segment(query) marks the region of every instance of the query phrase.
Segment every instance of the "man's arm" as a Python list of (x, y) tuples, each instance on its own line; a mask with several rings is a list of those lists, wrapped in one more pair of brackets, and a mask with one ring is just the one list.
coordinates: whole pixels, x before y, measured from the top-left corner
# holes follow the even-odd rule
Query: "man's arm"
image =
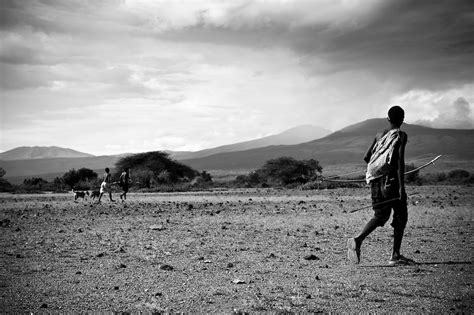
[(377, 140), (377, 138), (374, 138), (374, 139), (372, 143), (368, 149), (364, 157), (365, 158), (363, 158), (366, 163), (369, 163), (372, 153), (373, 148)]
[(404, 177), (405, 169), (405, 149), (407, 141), (407, 137), (406, 133), (402, 132), (400, 134), (401, 138), (401, 142), (400, 145), (398, 149), (398, 157), (399, 155), (398, 164), (398, 171), (399, 193), (399, 197), (401, 200), (405, 198), (406, 198), (405, 185)]

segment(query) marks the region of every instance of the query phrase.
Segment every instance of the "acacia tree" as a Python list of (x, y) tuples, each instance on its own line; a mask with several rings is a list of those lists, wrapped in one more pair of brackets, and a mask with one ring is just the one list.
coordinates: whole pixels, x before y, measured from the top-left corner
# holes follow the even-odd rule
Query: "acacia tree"
[(129, 168), (132, 172), (131, 176), (134, 180), (138, 180), (140, 186), (143, 187), (150, 188), (154, 183), (167, 184), (173, 184), (182, 181), (191, 181), (198, 173), (197, 171), (188, 166), (171, 159), (167, 153), (159, 151), (153, 151), (125, 156), (118, 160), (115, 165), (117, 172), (116, 176), (125, 169)]

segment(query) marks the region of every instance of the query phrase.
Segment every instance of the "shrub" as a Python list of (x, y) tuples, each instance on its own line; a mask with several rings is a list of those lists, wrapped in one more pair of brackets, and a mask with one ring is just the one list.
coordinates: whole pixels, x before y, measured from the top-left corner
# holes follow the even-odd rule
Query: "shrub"
[(439, 182), (445, 181), (447, 177), (445, 173), (443, 172), (439, 173), (437, 173), (436, 176), (436, 181)]
[(467, 171), (462, 169), (456, 169), (451, 171), (450, 171), (447, 176), (448, 178), (453, 179), (462, 179), (469, 178), (470, 176), (470, 172)]
[(6, 173), (6, 171), (2, 168), (0, 166), (0, 192), (11, 192), (15, 189), (14, 186), (5, 179), (3, 177)]
[(212, 178), (211, 174), (210, 174), (206, 171), (205, 170), (203, 171), (199, 174), (199, 177), (203, 180), (201, 181), (208, 182), (212, 182)]
[(307, 160), (297, 160), (291, 157), (282, 157), (274, 159), (268, 160), (263, 167), (246, 175), (239, 175), (234, 181), (234, 185), (241, 187), (263, 187), (276, 186), (295, 187), (316, 179), (321, 174), (322, 168), (319, 164), (319, 162), (313, 159)]
[[(62, 182), (70, 188), (68, 189), (78, 189), (80, 188), (78, 184), (81, 183), (81, 187), (84, 186), (88, 187), (89, 185), (90, 187), (89, 182), (96, 180), (98, 176), (94, 171), (86, 168), (82, 168), (76, 171), (75, 169), (70, 170), (62, 176)], [(90, 188), (86, 188), (84, 189), (88, 189)]]
[(67, 190), (66, 183), (65, 185), (64, 181), (62, 177), (57, 177), (53, 180), (52, 184), (54, 188), (55, 191), (63, 191)]
[(264, 178), (268, 184), (288, 186), (287, 185), (297, 183), (301, 184), (305, 183), (313, 179), (317, 176), (317, 173), (321, 173), (322, 168), (319, 164), (319, 162), (313, 159), (300, 161), (290, 157), (282, 157), (274, 159), (268, 160), (262, 168), (257, 171), (260, 177)]
[(191, 183), (192, 187), (197, 188), (208, 188), (213, 185), (212, 177), (208, 172), (204, 171), (203, 171), (196, 177), (195, 177)]
[(469, 173), (468, 171), (458, 169), (450, 171), (447, 175), (445, 172), (433, 173), (435, 174), (429, 173), (422, 176), (422, 180), (424, 184), (432, 184), (455, 185), (469, 185), (474, 183), (474, 174)]
[(1, 177), (0, 178), (0, 192), (11, 192), (15, 190), (15, 187), (9, 182), (5, 179)]
[(47, 181), (41, 178), (37, 178), (33, 177), (33, 178), (24, 179), (23, 183), (21, 188), (22, 188), (27, 191), (42, 191), (43, 189), (43, 185), (48, 183)]

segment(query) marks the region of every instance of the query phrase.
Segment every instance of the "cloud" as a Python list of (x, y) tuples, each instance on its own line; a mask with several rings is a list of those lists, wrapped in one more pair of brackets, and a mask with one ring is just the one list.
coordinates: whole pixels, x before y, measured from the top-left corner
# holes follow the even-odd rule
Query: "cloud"
[(474, 119), (473, 117), (470, 103), (462, 97), (460, 97), (454, 101), (451, 106), (445, 109), (437, 115), (437, 117), (431, 120), (423, 120), (419, 121), (420, 124), (431, 127), (436, 128), (443, 128), (466, 129), (474, 129)]
[[(407, 0), (326, 1), (250, 1), (246, 0), (226, 1), (122, 1), (109, 0), (96, 2), (72, 1), (8, 1), (2, 2), (4, 18), (0, 29), (29, 34), (29, 38), (41, 37), (33, 47), (5, 43), (6, 48), (0, 60), (7, 63), (36, 62), (60, 63), (65, 61), (61, 56), (70, 56), (67, 62), (78, 62), (115, 55), (136, 54), (134, 47), (143, 49), (152, 48), (148, 45), (142, 46), (141, 39), (163, 40), (184, 44), (206, 43), (230, 46), (244, 46), (254, 49), (291, 49), (299, 55), (308, 73), (316, 76), (345, 71), (369, 71), (380, 80), (397, 82), (402, 90), (419, 89), (445, 89), (474, 80), (474, 60), (471, 56), (474, 52), (474, 20), (471, 15), (474, 5), (471, 0), (432, 1), (428, 0), (413, 1)], [(64, 47), (75, 47), (78, 51), (69, 51)]]
[[(97, 154), (121, 153), (114, 150), (134, 152), (158, 149), (193, 150), (242, 141), (279, 132), (300, 124), (315, 124), (334, 130), (364, 119), (385, 116), (389, 105), (400, 104), (407, 110), (407, 120), (438, 126), (469, 126), (459, 118), (472, 116), (471, 107), (455, 100), (461, 97), (471, 105), (474, 101), (473, 28), (471, 2), (462, 0), (440, 1), (376, 0), (252, 1), (246, 0), (224, 1), (78, 1), (45, 0), (15, 1), (0, 1), (0, 55), (3, 149), (27, 144), (68, 146), (72, 138), (80, 150)], [(75, 137), (85, 131), (86, 137)]]
[(288, 29), (319, 25), (336, 29), (357, 27), (365, 22), (367, 15), (384, 1), (378, 0), (352, 1), (330, 1), (324, 0), (314, 1), (250, 1), (246, 0), (226, 1), (217, 1), (188, 1), (184, 2), (168, 1), (143, 1), (139, 2), (127, 1), (125, 5), (126, 9), (139, 15), (148, 17), (147, 22), (155, 31), (164, 32), (172, 30), (185, 29), (196, 27), (228, 29), (236, 31), (245, 30), (270, 29), (276, 26)]
[(390, 104), (396, 104), (400, 105), (405, 109), (407, 122), (423, 125), (428, 127), (439, 128), (470, 129), (474, 129), (474, 115), (471, 104), (474, 100), (474, 84), (469, 84), (464, 86), (444, 91), (413, 90), (402, 95), (398, 95), (391, 100)]
[(0, 90), (21, 89), (44, 87), (48, 87), (50, 85), (50, 81), (54, 78), (48, 73), (43, 71), (42, 67), (31, 67), (27, 65), (13, 66), (6, 64), (0, 64), (1, 73), (2, 73), (0, 80)]
[[(474, 73), (468, 69), (474, 68), (474, 60), (471, 56), (474, 51), (474, 20), (472, 16), (474, 5), (470, 0), (438, 1), (398, 1), (309, 1), (263, 2), (255, 1), (222, 5), (203, 5), (199, 8), (191, 6), (186, 15), (180, 15), (178, 9), (148, 10), (149, 14), (154, 16), (152, 27), (160, 38), (177, 41), (208, 42), (230, 45), (244, 45), (258, 49), (270, 47), (286, 47), (292, 49), (301, 56), (309, 71), (315, 75), (350, 70), (371, 72), (382, 80), (398, 81), (406, 89), (433, 89), (446, 88), (472, 81)], [(313, 62), (314, 57), (325, 62), (321, 68)]]

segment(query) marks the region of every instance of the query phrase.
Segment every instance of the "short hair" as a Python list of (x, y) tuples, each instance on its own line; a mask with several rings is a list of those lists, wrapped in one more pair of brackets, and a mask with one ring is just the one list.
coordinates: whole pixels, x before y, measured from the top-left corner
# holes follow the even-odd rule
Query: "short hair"
[(107, 167), (106, 166), (105, 170), (107, 173), (111, 170)]
[(405, 114), (403, 109), (399, 106), (393, 106), (389, 109), (388, 114), (388, 118), (390, 122), (399, 127), (400, 127), (404, 120), (404, 118)]

